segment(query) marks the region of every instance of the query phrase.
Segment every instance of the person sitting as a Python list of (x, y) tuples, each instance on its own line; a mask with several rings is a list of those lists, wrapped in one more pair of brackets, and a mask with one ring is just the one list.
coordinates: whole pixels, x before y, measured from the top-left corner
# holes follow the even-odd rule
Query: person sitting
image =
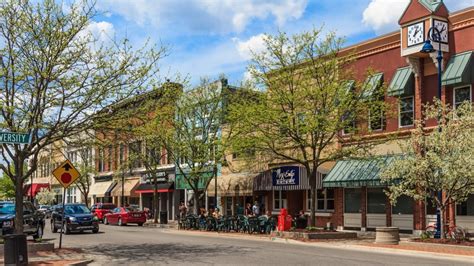
[(216, 208), (212, 215), (215, 219), (217, 219), (221, 218), (221, 216), (219, 208)]
[(296, 228), (299, 229), (305, 229), (307, 227), (307, 223), (308, 221), (306, 215), (303, 210), (300, 210), (299, 214), (297, 215), (296, 222)]

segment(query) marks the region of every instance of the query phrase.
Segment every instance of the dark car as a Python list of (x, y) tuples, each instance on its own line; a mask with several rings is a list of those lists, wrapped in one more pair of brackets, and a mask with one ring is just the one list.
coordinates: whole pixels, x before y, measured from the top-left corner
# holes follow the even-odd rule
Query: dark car
[[(97, 218), (89, 210), (86, 205), (82, 204), (66, 204), (64, 208), (64, 214), (65, 218), (64, 223), (64, 233), (67, 234), (74, 232), (92, 231), (94, 233), (99, 233), (99, 222)], [(51, 220), (51, 229), (53, 233), (55, 233), (62, 228), (62, 205), (56, 205), (53, 209)]]
[(101, 221), (103, 221), (104, 218), (107, 213), (111, 213), (113, 209), (115, 209), (117, 206), (115, 204), (111, 203), (99, 203), (92, 205), (91, 210), (91, 212)]
[[(30, 202), (23, 202), (24, 233), (28, 235), (32, 235), (34, 239), (42, 238), (44, 230), (45, 222), (44, 218), (44, 214), (37, 210), (34, 205)], [(15, 202), (0, 202), (0, 219), (1, 233), (2, 235), (11, 234), (14, 232), (15, 206)]]

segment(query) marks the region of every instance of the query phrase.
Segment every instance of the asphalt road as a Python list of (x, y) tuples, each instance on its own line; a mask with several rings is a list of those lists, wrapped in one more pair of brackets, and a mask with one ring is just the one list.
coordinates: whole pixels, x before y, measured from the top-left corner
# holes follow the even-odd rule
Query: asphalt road
[[(63, 239), (63, 247), (80, 247), (93, 259), (95, 265), (140, 265), (147, 264), (160, 265), (164, 264), (183, 265), (301, 265), (329, 265), (333, 266), (346, 265), (473, 265), (474, 263), (465, 262), (440, 257), (436, 259), (430, 256), (387, 252), (385, 253), (369, 251), (364, 251), (342, 248), (300, 245), (276, 242), (268, 238), (252, 239), (247, 236), (243, 239), (210, 235), (206, 233), (202, 235), (163, 229), (138, 227), (133, 225), (121, 227), (101, 224), (100, 234), (84, 233), (65, 235)], [(44, 239), (54, 238), (57, 245), (60, 234), (52, 234), (48, 227), (45, 230)]]

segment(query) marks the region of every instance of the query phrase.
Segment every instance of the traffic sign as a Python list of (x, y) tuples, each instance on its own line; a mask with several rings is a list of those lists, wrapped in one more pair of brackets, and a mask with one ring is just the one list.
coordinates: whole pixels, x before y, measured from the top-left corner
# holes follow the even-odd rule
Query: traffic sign
[(28, 133), (23, 133), (5, 132), (0, 132), (0, 143), (19, 144), (28, 144), (30, 140), (30, 134)]
[(80, 177), (80, 173), (76, 170), (72, 163), (68, 160), (64, 162), (59, 166), (55, 169), (54, 169), (52, 173), (63, 187), (66, 188), (70, 186), (73, 183)]

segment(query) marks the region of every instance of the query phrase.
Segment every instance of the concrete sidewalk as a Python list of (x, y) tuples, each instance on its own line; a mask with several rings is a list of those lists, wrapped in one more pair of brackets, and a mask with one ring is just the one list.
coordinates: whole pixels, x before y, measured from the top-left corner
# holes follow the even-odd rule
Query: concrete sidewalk
[[(87, 265), (94, 260), (85, 254), (79, 249), (64, 248), (62, 249), (56, 249), (53, 251), (42, 251), (32, 252), (28, 254), (28, 265), (81, 265)], [(3, 255), (0, 260), (0, 264), (4, 264)]]

